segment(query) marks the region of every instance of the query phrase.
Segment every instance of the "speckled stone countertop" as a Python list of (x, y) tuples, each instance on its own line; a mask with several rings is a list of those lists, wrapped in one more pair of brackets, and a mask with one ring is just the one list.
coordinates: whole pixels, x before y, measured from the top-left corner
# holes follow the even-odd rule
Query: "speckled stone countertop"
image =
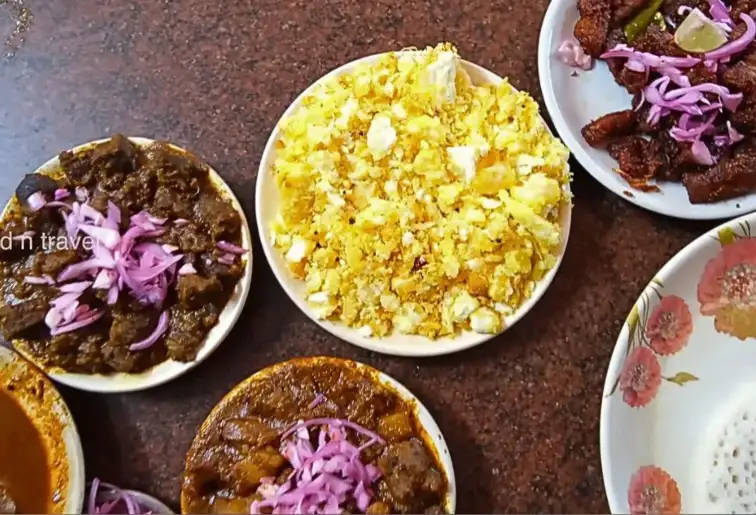
[[(225, 343), (201, 366), (178, 380), (146, 392), (123, 395), (97, 395), (62, 389), (77, 421), (86, 453), (88, 475), (151, 493), (177, 508), (185, 453), (198, 426), (215, 403), (236, 383), (263, 367), (294, 356), (325, 354), (353, 358), (385, 371), (409, 387), (432, 412), (449, 442), (458, 480), (458, 512), (607, 512), (599, 454), (599, 412), (604, 376), (613, 345), (625, 317), (643, 286), (673, 254), (710, 226), (669, 219), (643, 211), (604, 189), (575, 163), (575, 209), (568, 251), (554, 283), (532, 312), (515, 327), (486, 345), (450, 357), (416, 360), (387, 357), (359, 350), (330, 336), (302, 315), (278, 286), (257, 243), (253, 287), (245, 313)], [(354, 58), (388, 50), (452, 40), (463, 56), (494, 71), (541, 100), (536, 65), (538, 30), (549, 0), (369, 0), (243, 0), (231, 2), (202, 0), (25, 0), (35, 19), (17, 56), (0, 64), (0, 197), (8, 199), (17, 180), (63, 149), (116, 132), (167, 139), (206, 158), (234, 188), (254, 226), (253, 198), (259, 159), (270, 130), (289, 103), (310, 83), (328, 71)], [(0, 37), (13, 28), (0, 5)]]

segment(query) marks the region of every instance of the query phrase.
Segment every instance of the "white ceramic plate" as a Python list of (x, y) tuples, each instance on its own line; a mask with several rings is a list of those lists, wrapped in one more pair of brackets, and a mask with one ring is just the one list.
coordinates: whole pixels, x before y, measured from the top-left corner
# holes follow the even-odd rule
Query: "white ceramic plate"
[[(416, 408), (415, 413), (427, 436), (426, 444), (431, 444), (435, 450), (447, 479), (449, 487), (448, 494), (443, 508), (450, 514), (455, 513), (456, 505), (456, 481), (452, 462), (449, 450), (441, 431), (432, 416), (424, 405), (403, 385), (391, 377), (371, 367), (358, 362), (330, 357), (308, 357), (294, 359), (275, 364), (259, 371), (237, 385), (215, 406), (198, 431), (198, 435), (204, 432), (209, 424), (214, 424), (223, 406), (232, 400), (245, 394), (247, 385), (253, 382), (263, 380), (275, 373), (283, 367), (292, 364), (335, 363), (355, 367), (359, 370), (367, 371), (372, 377), (377, 377), (380, 382), (395, 392), (405, 401)], [(186, 508), (187, 500), (182, 490), (182, 513)]]
[(659, 182), (660, 192), (644, 192), (632, 189), (613, 169), (617, 167), (617, 163), (605, 150), (593, 148), (586, 143), (580, 132), (583, 126), (605, 114), (630, 108), (632, 98), (623, 87), (616, 84), (606, 64), (599, 60), (591, 71), (576, 70), (563, 63), (554, 55), (560, 44), (567, 39), (574, 39), (573, 30), (578, 19), (577, 0), (552, 0), (544, 19), (539, 40), (538, 63), (540, 82), (546, 106), (558, 133), (584, 168), (605, 187), (621, 197), (641, 207), (662, 214), (683, 219), (719, 219), (735, 217), (756, 210), (756, 194), (711, 204), (690, 204), (685, 187), (680, 183)]
[(601, 415), (600, 442), (604, 481), (612, 513), (753, 513), (756, 509), (756, 214), (750, 214), (725, 224), (701, 236), (671, 259), (645, 288), (624, 325), (611, 358), (605, 384)]
[(84, 459), (80, 439), (73, 419), (65, 403), (54, 386), (43, 373), (12, 350), (0, 345), (0, 389), (8, 391), (8, 386), (12, 385), (14, 392), (13, 396), (20, 404), (39, 431), (46, 449), (52, 473), (51, 482), (59, 497), (58, 501), (50, 504), (50, 513), (81, 513), (86, 489)]
[[(420, 357), (441, 355), (456, 352), (481, 344), (497, 335), (466, 332), (454, 338), (446, 337), (434, 341), (423, 336), (398, 334), (382, 338), (364, 337), (358, 330), (327, 320), (319, 320), (305, 301), (306, 290), (305, 283), (297, 279), (291, 274), (279, 249), (274, 248), (271, 241), (270, 224), (276, 217), (279, 211), (279, 192), (271, 170), (276, 157), (275, 143), (280, 139), (279, 121), (273, 130), (265, 148), (258, 171), (255, 200), (257, 224), (265, 255), (277, 279), (293, 302), (313, 321), (335, 336), (354, 345), (377, 352), (394, 355)], [(517, 311), (506, 317), (504, 331), (520, 320), (544, 294), (557, 272), (568, 241), (571, 219), (571, 205), (564, 205), (560, 214), (560, 222), (562, 229), (562, 240), (556, 264), (536, 286), (531, 297), (524, 302)], [(289, 107), (282, 116), (282, 120), (292, 115), (300, 106), (304, 98), (309, 95), (318, 84), (333, 77), (350, 73), (359, 65), (374, 63), (386, 54), (377, 54), (350, 62), (330, 72), (305, 90)], [(464, 68), (474, 84), (499, 84), (503, 78), (475, 64), (461, 59)]]
[[(250, 289), (253, 263), (251, 237), (248, 223), (241, 205), (230, 188), (215, 170), (208, 165), (211, 181), (233, 205), (240, 215), (242, 223), (241, 235), (242, 245), (249, 252), (241, 258), (245, 263), (244, 274), (237, 284), (227, 305), (220, 315), (217, 325), (210, 331), (195, 360), (187, 363), (168, 360), (150, 369), (138, 374), (129, 374), (119, 373), (110, 375), (70, 373), (60, 369), (52, 368), (46, 371), (53, 380), (74, 388), (89, 391), (104, 393), (128, 392), (142, 390), (163, 384), (189, 371), (203, 361), (219, 346), (229, 333), (240, 316)], [(59, 161), (57, 155), (40, 167), (35, 173), (48, 173), (59, 168)], [(138, 137), (129, 137), (130, 141), (142, 147), (148, 146), (156, 140)], [(75, 147), (72, 151), (76, 154), (108, 139), (103, 139)], [(22, 345), (18, 350), (33, 362), (34, 356), (24, 350)], [(174, 145), (170, 146), (176, 150), (191, 155), (191, 153)]]

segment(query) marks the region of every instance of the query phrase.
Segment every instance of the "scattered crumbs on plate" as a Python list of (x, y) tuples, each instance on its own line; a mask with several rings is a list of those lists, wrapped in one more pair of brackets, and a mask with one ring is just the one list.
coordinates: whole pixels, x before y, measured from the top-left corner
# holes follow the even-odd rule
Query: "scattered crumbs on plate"
[(635, 198), (634, 197), (633, 193), (627, 190), (624, 190), (623, 193), (626, 196), (631, 198)]
[(738, 202), (736, 205), (736, 208), (740, 208), (741, 206)]
[(577, 71), (573, 71), (571, 74), (572, 77), (578, 77), (579, 75), (579, 73)]

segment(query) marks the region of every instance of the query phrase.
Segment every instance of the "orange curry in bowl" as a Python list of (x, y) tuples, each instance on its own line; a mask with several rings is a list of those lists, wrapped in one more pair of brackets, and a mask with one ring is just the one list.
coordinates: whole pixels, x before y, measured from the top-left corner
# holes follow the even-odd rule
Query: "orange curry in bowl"
[(51, 476), (47, 455), (47, 451), (40, 433), (16, 399), (7, 390), (0, 389), (0, 513), (48, 513), (49, 503), (53, 496)]

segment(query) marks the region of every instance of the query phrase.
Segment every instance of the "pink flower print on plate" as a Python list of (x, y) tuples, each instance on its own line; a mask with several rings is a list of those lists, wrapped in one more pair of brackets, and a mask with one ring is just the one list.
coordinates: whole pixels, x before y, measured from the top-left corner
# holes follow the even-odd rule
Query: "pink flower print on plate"
[(660, 364), (654, 352), (645, 347), (638, 347), (632, 350), (625, 362), (619, 380), (619, 388), (623, 394), (623, 400), (632, 407), (643, 407), (652, 401), (656, 395), (661, 384), (662, 377)]

